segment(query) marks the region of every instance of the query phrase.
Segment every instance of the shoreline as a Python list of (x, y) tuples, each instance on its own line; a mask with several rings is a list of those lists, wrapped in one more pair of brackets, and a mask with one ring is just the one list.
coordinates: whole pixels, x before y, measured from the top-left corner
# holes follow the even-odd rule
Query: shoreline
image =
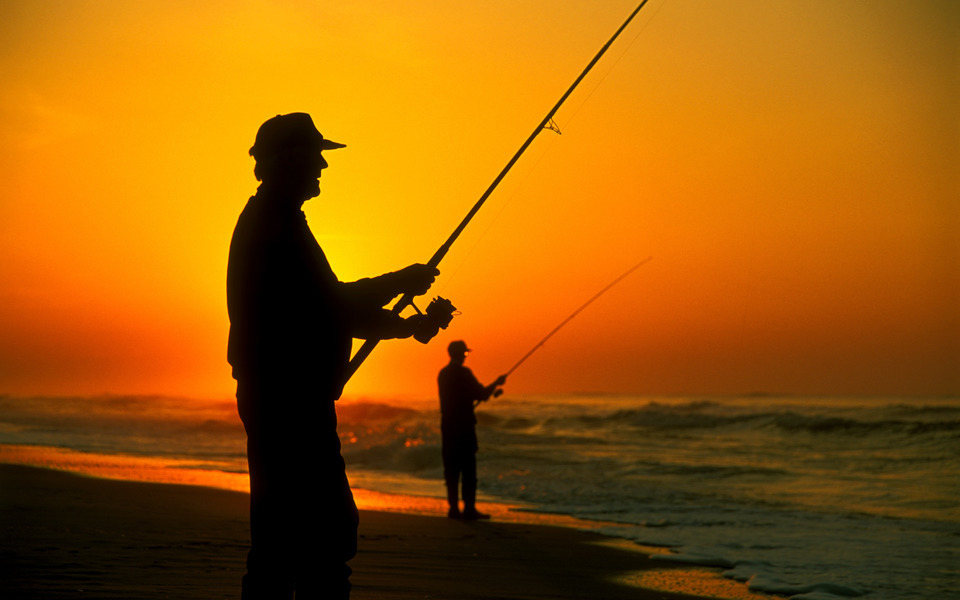
[[(107, 480), (202, 487), (249, 493), (249, 480), (246, 472), (224, 471), (218, 465), (208, 469), (196, 469), (197, 461), (180, 459), (92, 453), (62, 447), (8, 444), (0, 444), (0, 465), (21, 465)], [(445, 517), (447, 509), (445, 490), (432, 495), (377, 491), (363, 485), (364, 478), (351, 473), (348, 465), (348, 476), (356, 503), (363, 510)], [(579, 529), (589, 529), (604, 523), (587, 521), (570, 516), (525, 510), (532, 507), (491, 498), (480, 490), (478, 498), (485, 512), (489, 513), (499, 522), (551, 525)], [(437, 489), (442, 491), (442, 482), (438, 482)]]
[[(32, 466), (0, 463), (0, 597), (63, 598), (238, 598), (248, 540), (247, 493), (193, 485), (114, 480)], [(454, 521), (441, 516), (362, 509), (358, 555), (351, 563), (354, 600), (431, 598), (484, 599), (631, 600), (767, 597), (748, 593), (743, 585), (713, 575), (704, 586), (702, 569), (696, 587), (690, 587), (689, 567), (673, 567), (651, 559), (644, 553), (602, 535), (563, 526), (500, 521), (480, 522)], [(630, 584), (640, 581), (661, 581), (663, 587), (692, 593), (673, 593)]]

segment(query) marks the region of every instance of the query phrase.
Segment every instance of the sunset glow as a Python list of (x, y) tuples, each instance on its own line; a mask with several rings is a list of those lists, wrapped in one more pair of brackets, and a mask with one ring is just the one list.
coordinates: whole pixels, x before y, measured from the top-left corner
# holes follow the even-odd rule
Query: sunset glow
[[(485, 380), (505, 371), (566, 316), (620, 273), (646, 256), (654, 258), (575, 320), (511, 377), (508, 392), (946, 394), (960, 391), (958, 114), (960, 6), (953, 2), (746, 0), (735, 4), (652, 0), (555, 118), (563, 134), (543, 132), (446, 257), (432, 295), (448, 296), (463, 314), (428, 347), (411, 340), (381, 344), (347, 388), (347, 396), (432, 397), (448, 341), (465, 338), (474, 350), (469, 365)], [(309, 111), (324, 134), (349, 146), (329, 156), (320, 196), (305, 206), (310, 224), (340, 278), (350, 280), (427, 261), (551, 106), (636, 5), (628, 1), (394, 2), (304, 3), (251, 1), (228, 7), (218, 3), (16, 0), (2, 4), (0, 168), (6, 187), (0, 208), (0, 394), (152, 393), (226, 399), (235, 391), (226, 360), (225, 267), (230, 234), (245, 200), (257, 189), (248, 151), (260, 122), (280, 112)]]

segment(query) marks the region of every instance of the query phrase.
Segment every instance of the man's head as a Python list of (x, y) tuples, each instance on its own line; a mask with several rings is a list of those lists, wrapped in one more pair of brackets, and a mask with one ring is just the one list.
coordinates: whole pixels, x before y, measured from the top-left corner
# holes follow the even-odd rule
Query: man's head
[(452, 362), (458, 363), (462, 364), (470, 350), (464, 341), (460, 340), (451, 342), (448, 346), (448, 353)]
[(256, 161), (254, 173), (258, 180), (286, 189), (305, 200), (319, 194), (319, 178), (322, 170), (328, 166), (322, 155), (321, 151), (345, 147), (345, 145), (324, 138), (314, 124), (311, 117), (305, 113), (292, 113), (273, 117), (262, 124), (257, 133), (255, 142), (249, 151)]

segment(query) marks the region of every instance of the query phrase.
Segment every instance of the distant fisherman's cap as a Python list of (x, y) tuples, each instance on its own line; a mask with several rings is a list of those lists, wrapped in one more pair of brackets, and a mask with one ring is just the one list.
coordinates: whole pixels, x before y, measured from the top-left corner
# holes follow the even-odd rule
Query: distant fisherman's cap
[(305, 113), (292, 113), (273, 117), (262, 124), (257, 133), (254, 146), (250, 150), (250, 155), (257, 159), (275, 155), (284, 149), (301, 145), (316, 146), (323, 150), (329, 150), (346, 147), (345, 145), (324, 138), (322, 134), (318, 131), (309, 114)]
[(465, 353), (470, 351), (465, 342), (461, 340), (450, 342), (448, 348), (448, 352), (451, 356), (457, 353)]

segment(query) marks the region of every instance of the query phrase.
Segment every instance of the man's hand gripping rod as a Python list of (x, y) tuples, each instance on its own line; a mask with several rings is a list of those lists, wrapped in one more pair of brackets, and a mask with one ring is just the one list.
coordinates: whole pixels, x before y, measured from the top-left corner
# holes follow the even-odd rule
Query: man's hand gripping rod
[[(643, 0), (595, 56), (539, 124), (493, 181), (454, 231), (426, 264), (436, 268), (459, 236), (495, 189), (540, 132), (549, 127), (553, 117), (569, 96), (648, 1)], [(377, 345), (379, 340), (371, 339), (365, 341), (351, 360), (345, 377), (344, 384), (351, 378)], [(413, 296), (405, 294), (394, 305), (391, 312), (397, 315), (413, 302)]]

